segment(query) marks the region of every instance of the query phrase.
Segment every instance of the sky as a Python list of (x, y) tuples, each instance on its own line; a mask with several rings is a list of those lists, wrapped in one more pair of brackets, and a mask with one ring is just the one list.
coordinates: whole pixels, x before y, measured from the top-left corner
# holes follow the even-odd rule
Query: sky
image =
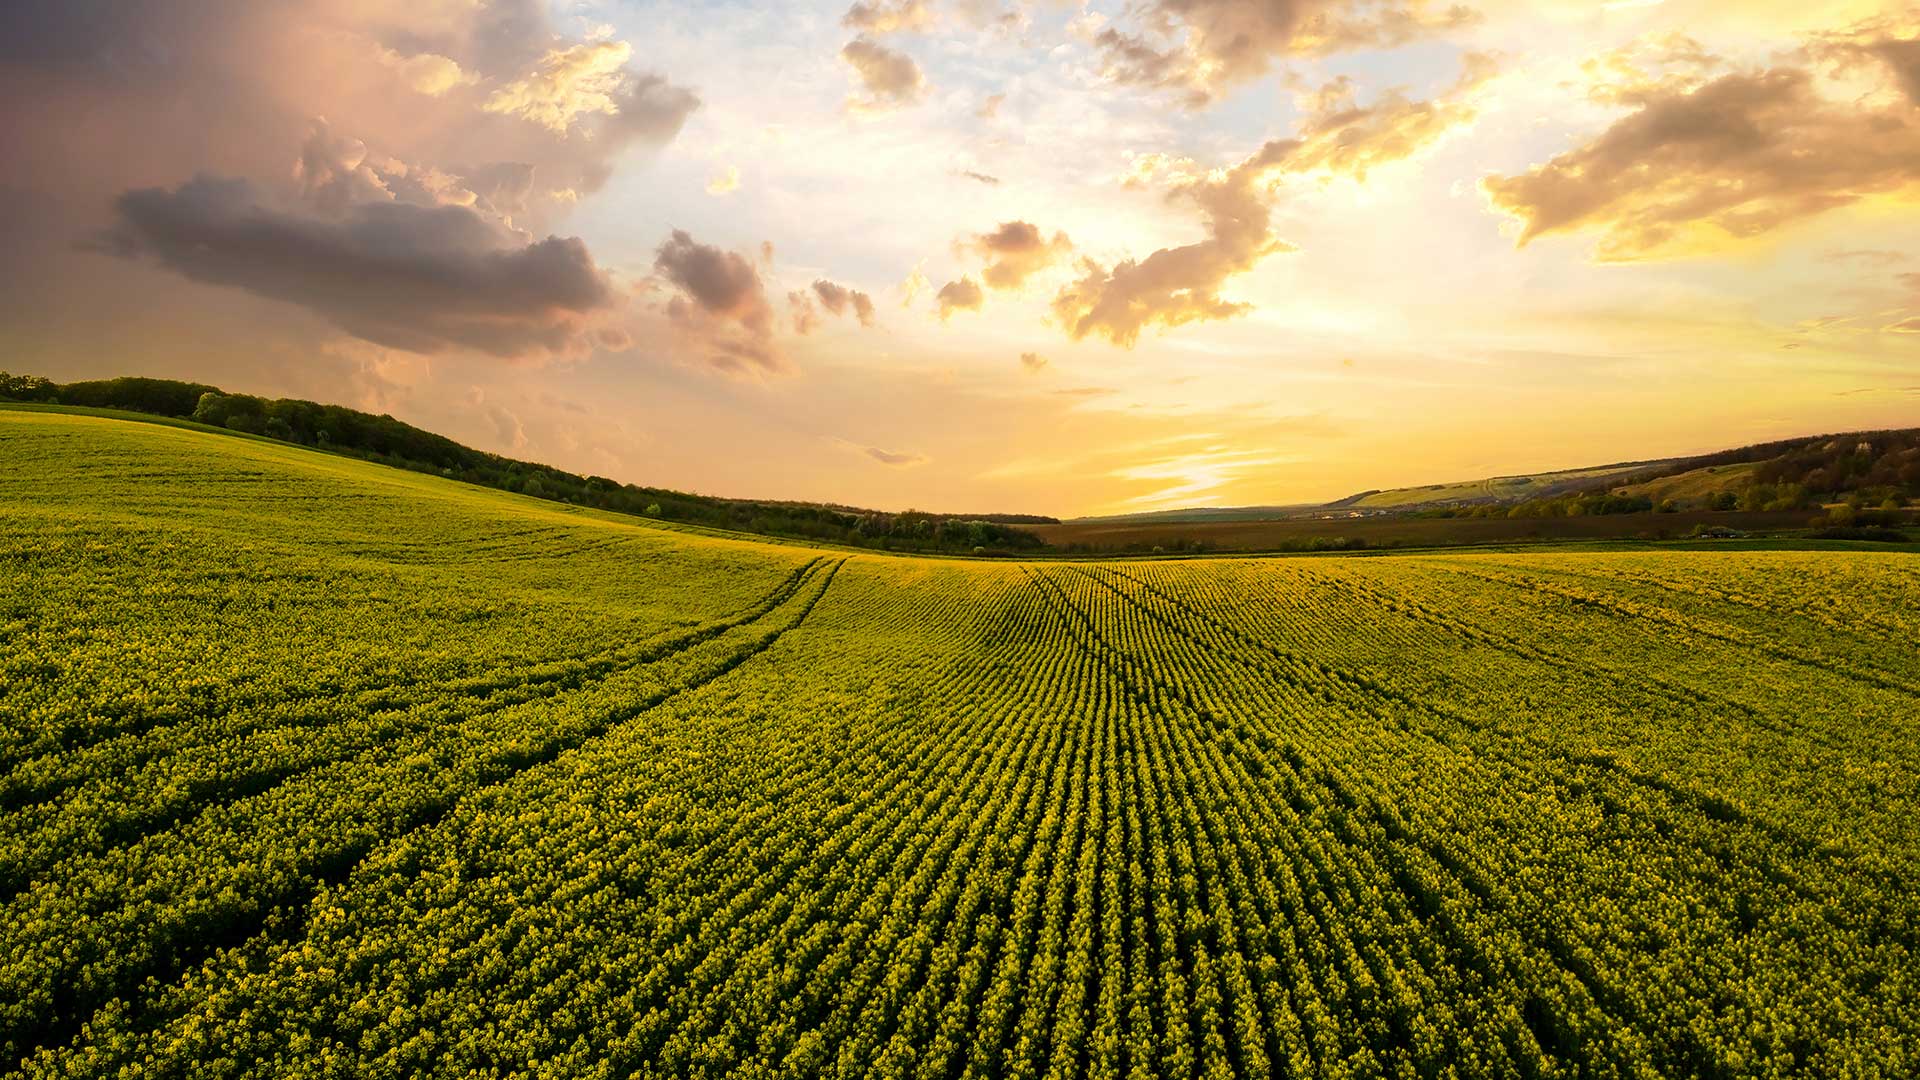
[(1920, 5), (1842, 0), (871, 0), (766, 4), (516, 0), (14, 0), (0, 19), (0, 368), (68, 380), (135, 374), (207, 381), (232, 391), (336, 402), (392, 415), (487, 450), (634, 483), (731, 496), (817, 500), (887, 509), (1074, 515), (1323, 501), (1365, 490), (1701, 452), (1791, 435), (1920, 424)]

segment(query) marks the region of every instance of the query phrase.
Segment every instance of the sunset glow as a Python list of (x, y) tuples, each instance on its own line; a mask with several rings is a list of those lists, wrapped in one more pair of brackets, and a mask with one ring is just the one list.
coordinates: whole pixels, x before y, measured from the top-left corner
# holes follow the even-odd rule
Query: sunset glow
[(8, 367), (68, 379), (144, 373), (381, 411), (482, 448), (631, 482), (720, 494), (921, 509), (1079, 514), (1326, 500), (1365, 489), (1702, 451), (1795, 434), (1910, 425), (1920, 413), (1920, 7), (1860, 2), (1232, 0), (875, 0), (757, 5), (518, 0), (27, 2), (1, 12), (0, 339)]

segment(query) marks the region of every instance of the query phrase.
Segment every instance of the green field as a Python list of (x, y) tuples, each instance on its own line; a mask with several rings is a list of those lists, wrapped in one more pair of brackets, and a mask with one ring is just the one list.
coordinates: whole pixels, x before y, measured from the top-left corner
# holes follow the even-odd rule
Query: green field
[(1536, 474), (1519, 475), (1374, 492), (1338, 505), (1359, 509), (1407, 509), (1438, 504), (1452, 504), (1482, 501), (1514, 502), (1590, 488), (1610, 479), (1644, 471), (1659, 462), (1640, 462)]
[(1645, 495), (1657, 501), (1670, 500), (1694, 502), (1725, 492), (1738, 492), (1752, 485), (1756, 463), (1739, 463), (1727, 465), (1704, 467), (1653, 480), (1627, 485), (1614, 489), (1617, 494), (1632, 495)]
[(1914, 1077), (1920, 1055), (1920, 556), (1840, 551), (1649, 551), (1037, 563), (897, 557), (691, 533), (260, 441), (95, 417), (0, 411), (0, 1071), (52, 1076), (1603, 1077)]

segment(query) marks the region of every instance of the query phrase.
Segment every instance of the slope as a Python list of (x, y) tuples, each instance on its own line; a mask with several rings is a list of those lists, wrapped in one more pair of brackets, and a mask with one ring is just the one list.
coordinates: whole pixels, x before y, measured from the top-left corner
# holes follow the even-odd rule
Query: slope
[(1622, 1076), (1906, 1075), (1920, 1066), (1920, 676), (1912, 652), (1920, 587), (1913, 557), (1851, 553), (1671, 552), (1054, 564), (877, 556), (700, 535), (261, 442), (93, 418), (0, 413), (0, 1067), (34, 1075), (1251, 1076)]

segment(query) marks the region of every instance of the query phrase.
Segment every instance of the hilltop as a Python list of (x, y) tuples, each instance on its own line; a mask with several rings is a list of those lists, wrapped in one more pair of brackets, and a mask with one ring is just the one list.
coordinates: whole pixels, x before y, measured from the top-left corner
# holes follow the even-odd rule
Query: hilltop
[(1055, 519), (1031, 515), (888, 512), (835, 504), (725, 498), (631, 484), (600, 476), (584, 476), (549, 466), (477, 450), (388, 416), (308, 401), (229, 393), (211, 385), (175, 380), (132, 377), (58, 384), (41, 377), (0, 373), (0, 400), (110, 410), (172, 419), (216, 430), (266, 438), (558, 502), (742, 532), (890, 550), (990, 554), (1037, 548), (1041, 541), (1016, 526), (1053, 523)]
[(1324, 504), (1265, 507), (1201, 508), (1074, 519), (1031, 528), (1050, 544), (1074, 552), (1339, 550), (1556, 540), (1665, 539), (1747, 533), (1813, 535), (1825, 538), (1900, 541), (1920, 491), (1920, 428), (1805, 436), (1700, 455), (1362, 492)]
[(990, 555), (1061, 553), (1351, 550), (1538, 541), (1647, 540), (1750, 533), (1902, 542), (1920, 489), (1920, 428), (1804, 436), (1704, 454), (1362, 492), (1323, 504), (1185, 509), (1061, 520), (1040, 515), (887, 512), (833, 503), (736, 499), (619, 482), (481, 451), (387, 416), (307, 401), (229, 393), (211, 385), (174, 380), (128, 377), (65, 384), (0, 372), (0, 400), (72, 409), (109, 410), (246, 437), (264, 438), (567, 504), (725, 530), (894, 551)]

